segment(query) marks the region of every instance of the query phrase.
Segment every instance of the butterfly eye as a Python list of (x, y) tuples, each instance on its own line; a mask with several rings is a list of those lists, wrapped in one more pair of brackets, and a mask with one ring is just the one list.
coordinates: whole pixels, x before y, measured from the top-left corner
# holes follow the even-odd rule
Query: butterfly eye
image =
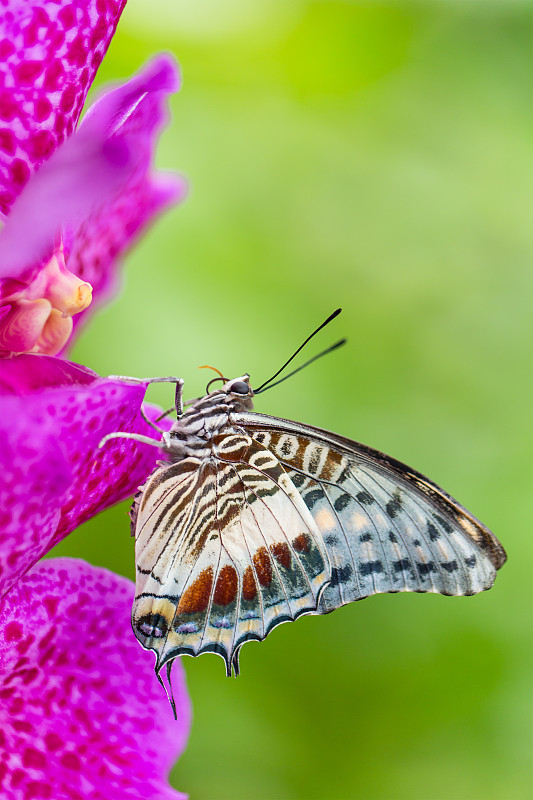
[(165, 618), (159, 614), (150, 614), (141, 618), (137, 624), (137, 628), (142, 635), (148, 638), (162, 638), (167, 634), (168, 628), (168, 624)]
[(236, 381), (228, 387), (228, 391), (233, 393), (247, 395), (249, 392), (249, 386), (243, 381)]

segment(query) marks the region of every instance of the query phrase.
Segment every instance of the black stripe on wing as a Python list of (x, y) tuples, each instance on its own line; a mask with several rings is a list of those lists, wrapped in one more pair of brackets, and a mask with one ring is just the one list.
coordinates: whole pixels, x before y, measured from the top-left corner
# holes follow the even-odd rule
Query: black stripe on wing
[[(178, 656), (215, 652), (224, 658), (228, 675), (232, 668), (238, 673), (238, 653), (244, 642), (255, 639), (261, 641), (279, 624), (316, 611), (320, 595), (329, 577), (329, 562), (320, 542), (320, 534), (305, 504), (276, 458), (247, 436), (239, 452), (238, 444), (228, 436), (222, 442), (231, 461), (220, 459), (202, 463), (189, 480), (177, 482), (179, 475), (167, 473), (167, 482), (157, 475), (157, 484), (143, 508), (143, 519), (139, 518), (138, 543), (141, 554), (145, 555), (144, 541), (151, 549), (151, 569), (145, 569), (141, 560), (139, 571), (144, 578), (134, 606), (133, 617), (134, 630), (142, 645), (156, 652), (158, 670)], [(155, 519), (159, 530), (150, 526)], [(235, 460), (239, 454), (248, 460)]]
[(344, 604), (379, 592), (428, 591), (451, 595), (476, 593), (492, 586), (496, 569), (506, 560), (503, 548), (491, 532), (438, 486), (407, 466), (372, 449), (322, 430), (257, 414), (239, 416), (238, 423), (273, 452), (288, 471), (294, 484), (305, 501), (322, 533), (332, 565), (331, 583), (322, 596), (319, 612), (324, 613)]
[(236, 673), (238, 672), (238, 655), (243, 643), (252, 640), (262, 641), (277, 625), (316, 611), (319, 596), (329, 578), (329, 563), (320, 546), (320, 535), (307, 508), (276, 458), (249, 437), (222, 437), (217, 445), (220, 455), (219, 472), (230, 469), (234, 478), (225, 482), (222, 504), (227, 503), (227, 492), (240, 493), (241, 510), (234, 522), (240, 535), (236, 536), (236, 528), (222, 527), (221, 532), (222, 543), (239, 568), (240, 603), (237, 614), (238, 618), (231, 644), (228, 639), (227, 650)]

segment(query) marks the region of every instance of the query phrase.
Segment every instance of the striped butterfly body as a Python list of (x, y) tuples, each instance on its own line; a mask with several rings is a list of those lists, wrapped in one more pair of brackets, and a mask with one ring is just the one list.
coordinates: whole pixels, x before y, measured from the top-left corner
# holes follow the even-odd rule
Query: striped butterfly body
[(214, 652), (224, 657), (227, 674), (238, 673), (239, 648), (248, 640), (263, 640), (275, 626), (305, 614), (325, 614), (343, 605), (377, 593), (407, 591), (470, 595), (490, 588), (507, 556), (492, 533), (439, 487), (419, 473), (373, 449), (320, 429), (253, 412), (249, 375), (226, 382), (181, 413), (181, 380), (177, 387), (177, 420), (159, 444), (166, 456), (138, 493), (130, 514), (136, 542), (136, 595), (132, 615), (133, 629), (142, 646), (156, 652), (156, 672), (179, 656)]

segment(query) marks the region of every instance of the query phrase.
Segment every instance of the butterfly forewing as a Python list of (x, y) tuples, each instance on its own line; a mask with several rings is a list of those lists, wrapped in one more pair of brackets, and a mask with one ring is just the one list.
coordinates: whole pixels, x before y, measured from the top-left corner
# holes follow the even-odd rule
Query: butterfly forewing
[(159, 667), (178, 655), (215, 651), (224, 657), (228, 672), (232, 662), (238, 670), (237, 653), (243, 643), (251, 639), (262, 640), (275, 625), (316, 610), (321, 592), (330, 578), (329, 560), (320, 532), (307, 506), (276, 457), (251, 437), (239, 435), (221, 435), (213, 440), (213, 458), (202, 462), (192, 458), (158, 470), (147, 483), (136, 509), (137, 594), (133, 612), (134, 630), (143, 645), (157, 652)]
[(317, 613), (326, 613), (344, 604), (376, 593), (404, 591), (435, 592), (451, 595), (472, 594), (491, 587), (498, 568), (504, 561), (503, 550), (493, 535), (448, 495), (418, 473), (378, 452), (328, 433), (295, 423), (255, 414), (247, 414), (240, 423), (261, 443), (276, 455), (304, 500), (322, 534), (332, 568), (331, 579), (321, 598)]

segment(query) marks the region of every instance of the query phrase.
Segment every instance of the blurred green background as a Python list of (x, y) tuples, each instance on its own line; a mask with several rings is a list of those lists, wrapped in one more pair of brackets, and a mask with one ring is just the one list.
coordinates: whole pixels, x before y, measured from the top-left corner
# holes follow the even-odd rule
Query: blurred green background
[[(265, 380), (330, 311), (342, 304), (344, 313), (307, 354), (345, 335), (349, 344), (260, 399), (257, 410), (322, 426), (377, 447), (419, 469), (446, 488), (496, 532), (510, 556), (492, 591), (473, 598), (408, 595), (377, 596), (323, 618), (305, 618), (276, 630), (264, 643), (243, 648), (240, 679), (227, 680), (220, 658), (184, 659), (195, 716), (189, 747), (171, 775), (174, 784), (197, 800), (353, 800), (515, 800), (532, 797), (531, 482), (531, 165), (528, 86), (531, 51), (530, 5), (512, 0), (381, 2), (278, 0), (130, 0), (95, 85), (126, 78), (157, 50), (169, 50), (181, 61), (184, 90), (172, 100), (172, 120), (158, 152), (158, 165), (185, 173), (192, 189), (186, 202), (160, 220), (127, 259), (122, 293), (88, 326), (71, 357), (104, 374), (177, 374), (186, 378), (186, 396), (201, 394), (207, 378), (196, 366), (212, 363), (231, 376), (249, 371), (256, 383)], [(54, 552), (82, 557), (133, 578), (133, 547), (124, 503), (78, 530)], [(154, 386), (149, 398), (168, 407), (172, 391)]]

